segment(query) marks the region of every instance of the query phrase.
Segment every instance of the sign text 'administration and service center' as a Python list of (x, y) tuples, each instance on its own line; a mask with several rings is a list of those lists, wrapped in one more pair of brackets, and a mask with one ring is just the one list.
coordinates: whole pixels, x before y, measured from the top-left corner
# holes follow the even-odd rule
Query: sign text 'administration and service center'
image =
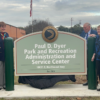
[(86, 44), (86, 40), (83, 38), (77, 35), (71, 33), (58, 31), (53, 27), (52, 26), (48, 26), (42, 31), (34, 33), (29, 34), (24, 36), (20, 38), (15, 41), (15, 74), (19, 76), (30, 75), (63, 75), (86, 74), (87, 72), (86, 68), (87, 64), (86, 49), (87, 51)]

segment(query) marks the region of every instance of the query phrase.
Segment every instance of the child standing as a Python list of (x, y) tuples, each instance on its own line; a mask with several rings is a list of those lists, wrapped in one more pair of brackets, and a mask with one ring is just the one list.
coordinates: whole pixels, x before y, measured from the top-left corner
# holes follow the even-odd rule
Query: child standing
[(5, 88), (5, 62), (4, 49), (4, 38), (9, 37), (8, 33), (5, 32), (6, 26), (7, 25), (3, 22), (0, 22), (0, 89)]
[[(97, 28), (97, 31), (98, 35), (96, 36), (95, 47), (95, 52), (92, 57), (91, 61), (94, 61), (95, 57), (96, 59), (96, 68), (98, 80), (98, 83), (100, 82), (100, 24)], [(100, 84), (98, 84), (97, 88), (97, 91), (100, 91)]]

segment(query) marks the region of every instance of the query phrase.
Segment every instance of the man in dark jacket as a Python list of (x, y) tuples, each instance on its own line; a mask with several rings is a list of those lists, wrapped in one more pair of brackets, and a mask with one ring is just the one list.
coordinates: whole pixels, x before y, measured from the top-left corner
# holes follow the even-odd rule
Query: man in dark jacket
[(8, 33), (5, 32), (6, 26), (7, 25), (3, 22), (0, 22), (0, 89), (5, 88), (5, 62), (4, 49), (4, 38), (9, 37)]
[(83, 26), (83, 30), (85, 30), (79, 35), (82, 37), (86, 39), (87, 41), (88, 37), (91, 37), (89, 36), (95, 37), (97, 34), (98, 36), (97, 31), (91, 29), (91, 25), (89, 23), (85, 23)]
[[(87, 41), (88, 37), (95, 37), (97, 34), (98, 36), (97, 31), (91, 29), (91, 25), (89, 23), (85, 23), (83, 26), (83, 30), (85, 30), (79, 35), (82, 37), (86, 39)], [(87, 82), (82, 85), (84, 86), (88, 85), (88, 82)], [(87, 65), (87, 70), (88, 70), (88, 67)], [(88, 71), (87, 72), (87, 75), (88, 75)], [(88, 77), (87, 77), (87, 79), (88, 81)]]

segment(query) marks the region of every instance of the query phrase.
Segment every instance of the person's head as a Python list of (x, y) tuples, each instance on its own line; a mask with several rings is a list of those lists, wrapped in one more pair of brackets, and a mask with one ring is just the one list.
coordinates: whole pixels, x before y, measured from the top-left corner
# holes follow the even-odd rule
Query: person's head
[(87, 33), (90, 31), (91, 27), (92, 26), (88, 23), (85, 23), (83, 26), (83, 28), (86, 34)]
[(6, 26), (7, 25), (3, 22), (0, 22), (0, 32), (5, 32)]
[(100, 34), (100, 24), (97, 28), (97, 32), (99, 36)]

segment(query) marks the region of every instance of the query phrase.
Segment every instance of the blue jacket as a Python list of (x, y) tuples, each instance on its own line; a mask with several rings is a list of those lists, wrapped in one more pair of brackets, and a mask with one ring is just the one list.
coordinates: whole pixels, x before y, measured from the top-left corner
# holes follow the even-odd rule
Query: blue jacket
[(98, 36), (100, 35), (96, 36), (95, 47), (96, 59), (97, 60), (99, 60), (100, 62), (100, 36)]
[[(98, 35), (97, 31), (91, 29), (91, 33), (89, 34), (93, 34)], [(84, 31), (79, 35), (84, 38), (85, 38), (86, 33)]]
[[(1, 36), (1, 32), (0, 35), (0, 61), (5, 61), (5, 57), (4, 50), (4, 40), (2, 40)], [(5, 33), (6, 33), (5, 37), (9, 37), (8, 33), (4, 32)]]

